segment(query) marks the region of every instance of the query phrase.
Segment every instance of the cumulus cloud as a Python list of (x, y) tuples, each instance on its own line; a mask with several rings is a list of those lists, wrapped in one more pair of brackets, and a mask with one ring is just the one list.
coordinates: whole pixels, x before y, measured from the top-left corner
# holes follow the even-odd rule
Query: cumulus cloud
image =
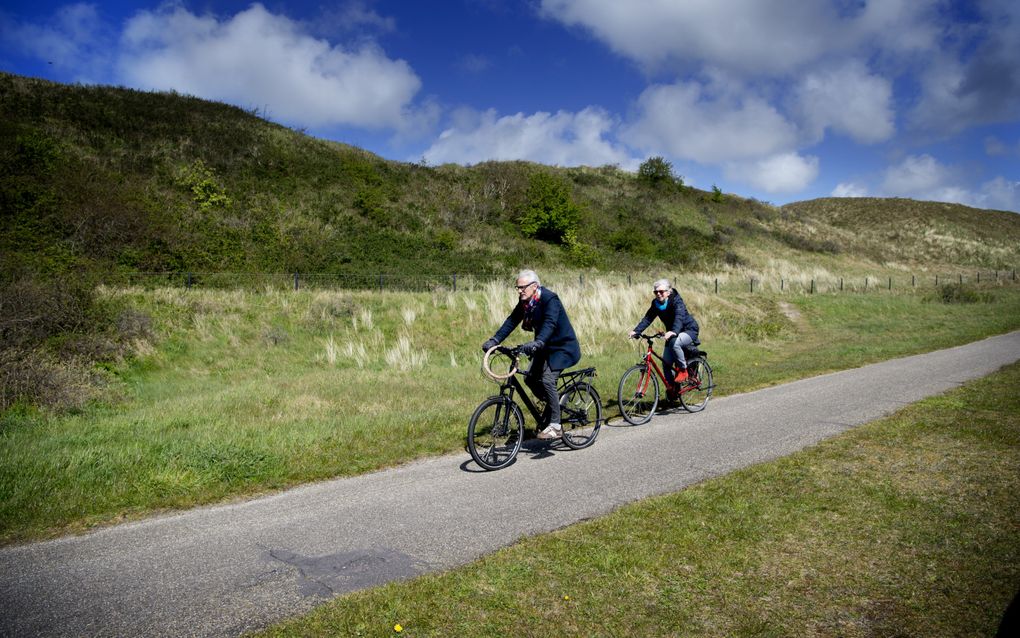
[(796, 88), (796, 100), (808, 133), (813, 139), (822, 139), (826, 128), (845, 134), (862, 143), (874, 143), (889, 139), (894, 134), (894, 117), (891, 82), (868, 71), (864, 64), (858, 61), (849, 61), (836, 68), (812, 71), (805, 75)]
[(944, 165), (930, 155), (909, 156), (900, 163), (887, 169), (882, 186), (883, 196), (899, 196), (922, 200), (958, 203), (979, 208), (1020, 211), (1020, 182), (999, 176), (982, 184), (976, 189), (967, 188), (961, 181), (952, 167)]
[(723, 168), (728, 178), (744, 182), (769, 193), (789, 193), (803, 190), (817, 177), (819, 169), (819, 161), (817, 157), (809, 156), (805, 157), (793, 152), (787, 152), (752, 161), (727, 163)]
[(624, 148), (607, 140), (617, 122), (601, 109), (590, 107), (576, 113), (561, 111), (554, 114), (541, 112), (528, 116), (521, 113), (501, 117), (492, 109), (482, 112), (463, 110), (456, 114), (453, 126), (443, 131), (437, 140), (424, 154), (425, 159), (433, 164), (452, 163), (470, 164), (490, 160), (526, 160), (562, 166), (619, 164), (626, 168), (636, 168), (637, 160), (631, 157)]
[(917, 129), (942, 135), (954, 134), (975, 125), (1013, 120), (1020, 111), (1020, 46), (1020, 5), (1011, 0), (987, 0), (974, 6), (982, 14), (983, 22), (980, 29), (964, 31), (957, 36), (958, 44), (933, 57), (930, 65), (921, 76), (922, 93), (908, 117), (911, 124)]
[(939, 199), (933, 195), (940, 193), (949, 193), (953, 188), (950, 184), (952, 177), (950, 169), (940, 163), (932, 156), (924, 154), (917, 156), (908, 156), (900, 164), (888, 168), (882, 185), (883, 192), (889, 196), (913, 197), (920, 199)]
[(541, 11), (548, 18), (587, 30), (614, 50), (648, 68), (689, 68), (692, 61), (746, 76), (761, 73), (777, 75), (788, 74), (824, 57), (854, 52), (865, 45), (879, 43), (896, 50), (912, 50), (930, 48), (937, 32), (931, 21), (932, 0), (893, 0), (866, 3), (859, 7), (843, 2), (790, 2), (786, 0), (729, 0), (725, 2), (676, 2), (672, 0), (647, 0), (637, 5), (616, 0), (542, 0)]
[(119, 74), (129, 85), (150, 89), (170, 89), (245, 106), (265, 107), (275, 119), (305, 126), (345, 125), (400, 128), (405, 125), (413, 98), (422, 84), (407, 62), (390, 59), (370, 41), (348, 49), (308, 35), (296, 21), (268, 12), (261, 4), (255, 4), (223, 22), (211, 16), (198, 16), (179, 6), (167, 5), (156, 11), (140, 11), (127, 24), (123, 32)]
[(791, 149), (797, 141), (797, 130), (784, 116), (764, 100), (751, 95), (741, 96), (727, 92), (724, 96), (708, 94), (699, 83), (690, 82), (670, 85), (655, 85), (646, 89), (638, 99), (636, 119), (622, 130), (622, 137), (629, 145), (703, 163), (710, 163), (763, 157)]
[(831, 197), (866, 197), (868, 193), (867, 187), (863, 185), (851, 182), (838, 183), (831, 193)]
[(994, 209), (1020, 212), (1020, 181), (1008, 180), (1000, 176), (983, 184), (980, 189), (976, 201), (980, 207)]

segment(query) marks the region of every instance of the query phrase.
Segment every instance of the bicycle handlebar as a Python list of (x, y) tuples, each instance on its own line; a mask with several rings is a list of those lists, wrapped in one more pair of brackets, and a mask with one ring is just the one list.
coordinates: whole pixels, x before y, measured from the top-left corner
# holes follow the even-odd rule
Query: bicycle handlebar
[(636, 340), (641, 339), (645, 339), (648, 343), (650, 347), (654, 339), (662, 339), (665, 333), (661, 331), (651, 335), (643, 334), (635, 334), (632, 338)]

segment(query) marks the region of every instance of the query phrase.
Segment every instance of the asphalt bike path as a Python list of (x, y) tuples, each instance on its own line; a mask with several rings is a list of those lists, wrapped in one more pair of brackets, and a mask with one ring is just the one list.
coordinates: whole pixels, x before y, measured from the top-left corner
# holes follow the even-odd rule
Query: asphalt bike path
[(573, 452), (560, 443), (526, 442), (515, 464), (496, 472), (480, 471), (466, 451), (357, 477), (322, 482), (243, 502), (205, 507), (98, 530), (86, 535), (0, 549), (0, 636), (236, 636), (308, 610), (338, 594), (461, 565), (521, 539), (607, 513), (630, 501), (668, 492), (760, 462), (775, 459), (1020, 360), (1020, 330), (954, 348), (892, 360), (711, 401), (703, 413), (660, 413), (647, 425), (631, 427), (614, 418), (591, 448)]

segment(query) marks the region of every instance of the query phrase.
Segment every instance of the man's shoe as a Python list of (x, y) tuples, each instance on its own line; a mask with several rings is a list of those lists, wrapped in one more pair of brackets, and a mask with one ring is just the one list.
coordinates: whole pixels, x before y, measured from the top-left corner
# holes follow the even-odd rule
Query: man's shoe
[(562, 430), (561, 425), (557, 423), (558, 424), (551, 424), (538, 434), (537, 438), (541, 440), (552, 440), (561, 438), (563, 433)]

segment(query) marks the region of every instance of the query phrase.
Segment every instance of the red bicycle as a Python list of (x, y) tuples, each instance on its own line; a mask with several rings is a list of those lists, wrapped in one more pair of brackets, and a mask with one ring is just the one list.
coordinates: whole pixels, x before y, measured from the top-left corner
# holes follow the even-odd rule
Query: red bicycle
[(618, 391), (618, 402), (622, 415), (627, 422), (633, 425), (640, 425), (648, 422), (654, 414), (660, 398), (659, 380), (664, 385), (667, 399), (678, 402), (689, 412), (698, 412), (705, 408), (714, 388), (712, 371), (707, 359), (707, 353), (697, 348), (685, 349), (685, 357), (687, 361), (688, 379), (678, 384), (665, 376), (656, 361), (663, 361), (662, 357), (653, 350), (653, 340), (663, 338), (663, 332), (652, 335), (635, 335), (635, 339), (644, 339), (647, 343), (647, 348), (641, 360), (625, 372), (620, 381)]

